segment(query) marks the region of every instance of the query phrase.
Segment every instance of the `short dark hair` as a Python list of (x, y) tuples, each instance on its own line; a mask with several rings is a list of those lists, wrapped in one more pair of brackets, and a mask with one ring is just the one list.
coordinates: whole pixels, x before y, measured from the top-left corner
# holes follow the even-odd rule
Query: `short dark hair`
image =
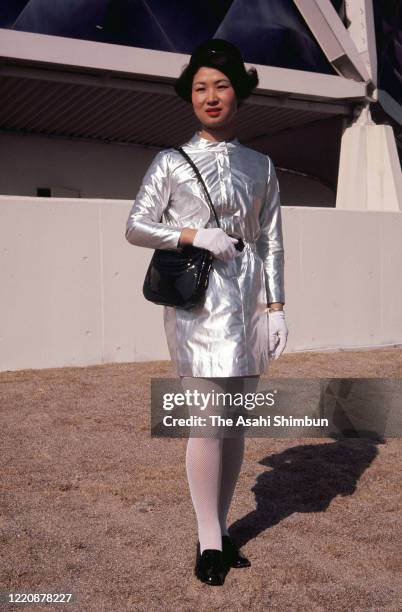
[(239, 102), (240, 103), (250, 95), (259, 82), (257, 71), (254, 67), (246, 70), (241, 52), (234, 44), (222, 39), (210, 39), (197, 46), (193, 52), (189, 63), (184, 69), (174, 85), (175, 92), (184, 100), (191, 103), (193, 78), (199, 68), (206, 66), (215, 68), (221, 71), (229, 78), (234, 89)]

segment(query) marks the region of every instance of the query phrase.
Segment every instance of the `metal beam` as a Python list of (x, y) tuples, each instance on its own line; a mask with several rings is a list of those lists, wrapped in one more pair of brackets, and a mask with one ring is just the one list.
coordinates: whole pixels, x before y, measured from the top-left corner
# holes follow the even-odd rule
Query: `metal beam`
[[(171, 85), (180, 73), (184, 65), (188, 63), (190, 56), (182, 54), (52, 36), (0, 29), (0, 63), (41, 68), (50, 80), (59, 80), (62, 73), (64, 80), (77, 83), (79, 78), (96, 78), (98, 85), (137, 89), (175, 94)], [(259, 65), (255, 65), (258, 71), (260, 82), (256, 92), (259, 96), (267, 94), (284, 95), (321, 101), (336, 102), (363, 98), (366, 94), (366, 85), (362, 82), (352, 81), (348, 78), (305, 71)], [(10, 70), (6, 65), (3, 69)]]
[(357, 48), (348, 31), (343, 24), (330, 0), (293, 0), (327, 58), (336, 71), (341, 75), (349, 79), (360, 81), (369, 82), (371, 78), (370, 74)]
[(350, 23), (347, 30), (355, 45), (366, 67), (372, 82), (377, 87), (377, 54), (375, 32), (373, 8), (373, 0), (345, 0), (345, 7), (346, 17)]

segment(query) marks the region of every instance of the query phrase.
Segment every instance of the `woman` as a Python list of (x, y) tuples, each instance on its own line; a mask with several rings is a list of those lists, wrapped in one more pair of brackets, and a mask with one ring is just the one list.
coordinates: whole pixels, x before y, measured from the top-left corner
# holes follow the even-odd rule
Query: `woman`
[[(145, 175), (127, 222), (126, 239), (133, 244), (152, 248), (176, 249), (188, 244), (209, 250), (214, 256), (205, 301), (190, 310), (164, 307), (164, 322), (169, 351), (184, 390), (204, 392), (219, 391), (230, 393), (255, 391), (261, 374), (265, 372), (270, 358), (277, 359), (284, 349), (288, 333), (284, 313), (284, 263), (279, 188), (274, 167), (269, 157), (241, 145), (236, 136), (236, 112), (259, 82), (255, 68), (246, 70), (240, 51), (228, 41), (212, 39), (197, 47), (175, 85), (175, 92), (192, 106), (201, 127), (182, 148), (196, 164), (205, 182), (218, 215), (221, 228), (217, 227), (202, 188), (192, 168), (175, 148), (167, 149), (157, 154)], [(246, 567), (251, 564), (239, 551), (229, 536), (226, 519), (244, 456), (244, 432), (226, 436), (221, 428), (212, 425), (204, 435), (192, 430), (186, 450), (186, 467), (190, 491), (198, 522), (198, 537), (195, 574), (201, 581), (211, 585), (222, 585), (228, 567)], [(211, 402), (202, 416), (217, 414), (217, 408)], [(243, 251), (236, 249), (240, 237), (244, 243)]]

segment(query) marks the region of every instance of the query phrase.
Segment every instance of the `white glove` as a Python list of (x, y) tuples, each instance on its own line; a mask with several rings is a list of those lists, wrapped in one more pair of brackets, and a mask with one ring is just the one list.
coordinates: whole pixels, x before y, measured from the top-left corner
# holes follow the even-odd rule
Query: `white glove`
[(281, 355), (286, 345), (288, 333), (288, 330), (285, 319), (285, 314), (283, 310), (277, 310), (269, 312), (269, 319), (268, 323), (269, 327), (269, 357), (275, 360)]
[(238, 240), (229, 236), (220, 228), (199, 228), (193, 240), (193, 246), (209, 250), (216, 257), (226, 262), (236, 256), (237, 251), (233, 245), (238, 242)]

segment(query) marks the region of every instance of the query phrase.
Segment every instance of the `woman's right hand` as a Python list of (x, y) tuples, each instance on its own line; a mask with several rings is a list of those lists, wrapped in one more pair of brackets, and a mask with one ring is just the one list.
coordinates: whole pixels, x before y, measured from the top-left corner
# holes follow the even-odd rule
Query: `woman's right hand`
[(199, 228), (196, 233), (192, 243), (194, 247), (202, 248), (210, 251), (215, 257), (224, 261), (228, 261), (236, 256), (238, 252), (235, 248), (234, 244), (238, 243), (238, 239), (229, 236), (220, 228)]

